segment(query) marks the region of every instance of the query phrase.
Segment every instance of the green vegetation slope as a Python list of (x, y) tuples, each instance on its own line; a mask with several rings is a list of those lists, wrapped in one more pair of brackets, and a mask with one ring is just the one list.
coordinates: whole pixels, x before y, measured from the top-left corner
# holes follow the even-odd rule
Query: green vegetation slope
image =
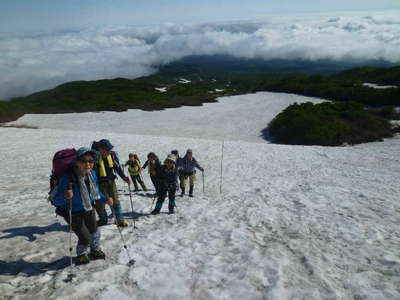
[(361, 143), (381, 140), (386, 137), (391, 137), (393, 133), (390, 122), (382, 116), (387, 116), (391, 113), (387, 109), (375, 111), (366, 110), (362, 104), (351, 102), (334, 103), (328, 102), (317, 104), (308, 102), (300, 104), (296, 103), (288, 107), (271, 121), (268, 126), (268, 134), (272, 136), (276, 142), (287, 144), (335, 146), (346, 144), (357, 144)]

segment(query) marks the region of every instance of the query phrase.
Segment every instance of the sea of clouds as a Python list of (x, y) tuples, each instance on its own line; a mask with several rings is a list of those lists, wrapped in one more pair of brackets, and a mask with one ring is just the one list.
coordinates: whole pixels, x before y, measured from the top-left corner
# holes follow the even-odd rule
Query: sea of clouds
[(341, 12), (326, 14), (316, 14), (267, 17), (263, 20), (197, 24), (193, 25), (178, 25), (172, 24), (154, 27), (96, 28), (23, 36), (0, 36), (0, 99), (4, 100), (45, 89), (52, 88), (61, 83), (76, 80), (90, 80), (120, 77), (133, 78), (151, 74), (157, 71), (157, 66), (166, 64), (184, 57), (194, 55), (231, 55), (238, 58), (299, 59), (314, 61), (321, 59), (329, 59), (337, 61), (356, 61), (381, 60), (393, 63), (400, 63), (400, 11), (395, 11), (357, 13)]

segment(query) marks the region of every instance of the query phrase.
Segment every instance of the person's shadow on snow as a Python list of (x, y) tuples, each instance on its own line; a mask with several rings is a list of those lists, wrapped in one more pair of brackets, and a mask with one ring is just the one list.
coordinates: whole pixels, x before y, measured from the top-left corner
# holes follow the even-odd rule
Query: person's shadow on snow
[(144, 213), (136, 212), (134, 211), (132, 215), (132, 211), (127, 211), (123, 213), (124, 220), (125, 219), (132, 219), (136, 220), (142, 217), (148, 216), (149, 215), (148, 213)]
[(29, 276), (34, 276), (39, 275), (45, 273), (49, 271), (54, 271), (63, 269), (69, 266), (69, 260), (64, 257), (53, 262), (28, 262), (22, 259), (12, 262), (8, 262), (0, 260), (0, 275), (10, 275), (14, 276), (19, 274)]
[(28, 241), (32, 242), (36, 240), (38, 238), (34, 235), (43, 235), (46, 233), (51, 232), (62, 231), (67, 232), (68, 230), (68, 225), (62, 225), (58, 222), (47, 226), (33, 226), (19, 227), (6, 229), (1, 231), (3, 233), (9, 233), (6, 235), (0, 236), (0, 240), (4, 239), (8, 239), (20, 236), (24, 236), (27, 237)]

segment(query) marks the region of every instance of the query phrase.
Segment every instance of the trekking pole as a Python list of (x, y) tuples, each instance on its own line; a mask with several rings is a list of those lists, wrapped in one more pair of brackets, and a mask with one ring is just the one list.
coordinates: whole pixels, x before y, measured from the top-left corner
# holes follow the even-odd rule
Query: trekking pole
[[(124, 185), (120, 190), (121, 192), (126, 193), (126, 191), (124, 187)], [(124, 175), (125, 173), (125, 165), (123, 163), (122, 167)]]
[[(133, 258), (132, 260), (128, 250), (125, 240), (122, 234), (122, 232), (119, 226), (118, 225), (118, 224), (115, 225), (117, 226), (121, 239), (121, 240), (123, 244), (123, 246), (126, 250), (129, 261), (128, 262), (128, 266), (132, 266), (135, 262), (135, 261)], [(115, 212), (113, 207), (111, 205), (111, 209), (114, 215), (115, 215)]]
[(139, 177), (143, 183), (144, 184), (143, 178), (141, 174), (141, 173), (140, 169), (138, 175), (139, 173)]
[(221, 160), (220, 175), (220, 194), (222, 194), (222, 181), (223, 165), (223, 160), (224, 144), (224, 140), (222, 143), (221, 156)]
[(152, 203), (150, 209), (150, 213), (152, 211), (154, 203), (157, 197), (157, 194), (155, 194), (153, 198)]
[(204, 179), (204, 171), (202, 171), (202, 179), (203, 191), (203, 195), (205, 192)]
[(131, 208), (132, 212), (133, 228), (136, 229), (137, 229), (135, 222), (134, 215), (133, 205), (132, 196), (130, 185), (129, 183), (128, 185), (129, 192), (130, 198)]
[(143, 186), (146, 188), (145, 192), (149, 191), (148, 190), (144, 182), (141, 172), (141, 170), (139, 170), (139, 177), (143, 185), (142, 188), (143, 188)]
[[(69, 245), (70, 263), (70, 271), (66, 279), (65, 278), (65, 282), (71, 282), (74, 277), (77, 275), (73, 274), (72, 257), (72, 196), (69, 200)], [(72, 190), (72, 183), (69, 183), (68, 186), (67, 190)]]

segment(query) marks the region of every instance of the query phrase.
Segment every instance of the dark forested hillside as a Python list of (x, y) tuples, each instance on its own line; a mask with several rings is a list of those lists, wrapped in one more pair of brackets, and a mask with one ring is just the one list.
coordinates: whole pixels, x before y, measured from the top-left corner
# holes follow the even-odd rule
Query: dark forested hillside
[(190, 57), (166, 66), (159, 67), (159, 72), (154, 75), (134, 79), (118, 78), (108, 80), (80, 81), (66, 83), (49, 90), (41, 91), (25, 97), (17, 98), (7, 102), (0, 102), (0, 122), (13, 121), (25, 113), (53, 113), (76, 112), (109, 110), (120, 111), (132, 108), (148, 110), (161, 109), (186, 105), (200, 105), (205, 102), (215, 101), (218, 96), (261, 91), (269, 91), (293, 93), (336, 101), (354, 101), (368, 105), (376, 106), (389, 105), (400, 105), (400, 88), (376, 89), (364, 86), (364, 82), (399, 86), (399, 80), (400, 67), (376, 67), (388, 64), (381, 62), (371, 62), (372, 67), (360, 67), (342, 71), (351, 64), (323, 61), (314, 62), (277, 60), (271, 61), (238, 59), (227, 56), (213, 56), (211, 57)]

